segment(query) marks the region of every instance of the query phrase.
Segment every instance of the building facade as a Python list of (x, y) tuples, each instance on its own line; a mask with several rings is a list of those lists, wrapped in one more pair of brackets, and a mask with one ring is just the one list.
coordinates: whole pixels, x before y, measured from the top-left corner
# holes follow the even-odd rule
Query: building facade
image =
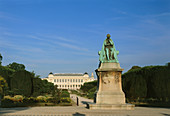
[(95, 80), (94, 77), (93, 72), (90, 78), (88, 74), (88, 73), (81, 74), (79, 73), (54, 73), (56, 74), (50, 73), (47, 78), (43, 78), (43, 80), (47, 80), (48, 82), (55, 83), (53, 84), (58, 86), (58, 89), (70, 89), (75, 90), (80, 89), (82, 85), (86, 82), (90, 82)]

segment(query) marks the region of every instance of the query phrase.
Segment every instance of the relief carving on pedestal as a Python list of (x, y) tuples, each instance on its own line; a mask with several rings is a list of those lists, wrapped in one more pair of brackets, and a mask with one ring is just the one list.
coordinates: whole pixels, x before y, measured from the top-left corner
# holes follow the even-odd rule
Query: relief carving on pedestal
[(119, 76), (119, 72), (116, 72), (115, 75), (115, 83), (118, 83), (120, 81)]
[(107, 77), (104, 77), (102, 80), (103, 83), (106, 84), (110, 83), (111, 80)]
[(104, 73), (102, 80), (103, 83), (106, 84), (111, 83), (112, 77), (111, 79), (108, 73)]

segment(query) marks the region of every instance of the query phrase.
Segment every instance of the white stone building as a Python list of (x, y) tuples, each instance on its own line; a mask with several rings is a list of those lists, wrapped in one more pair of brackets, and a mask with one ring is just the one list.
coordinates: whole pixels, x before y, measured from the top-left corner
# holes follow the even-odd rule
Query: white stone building
[(88, 74), (89, 73), (80, 74), (82, 73), (54, 73), (56, 74), (50, 73), (47, 78), (43, 78), (43, 80), (48, 80), (46, 81), (51, 82), (58, 86), (58, 89), (71, 89), (73, 90), (80, 89), (82, 85), (86, 82), (90, 82), (95, 80), (94, 77), (93, 72), (90, 78)]

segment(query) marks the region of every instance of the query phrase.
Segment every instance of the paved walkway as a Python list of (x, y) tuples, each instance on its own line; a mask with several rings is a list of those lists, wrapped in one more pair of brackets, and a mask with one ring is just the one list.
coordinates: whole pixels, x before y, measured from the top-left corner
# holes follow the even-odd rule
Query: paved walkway
[(53, 107), (31, 107), (13, 108), (0, 108), (0, 116), (170, 116), (170, 109), (166, 108), (153, 108), (139, 107), (135, 107), (135, 109), (133, 110), (94, 110), (86, 109), (85, 107), (79, 106), (65, 106), (59, 107), (61, 106), (57, 106)]
[[(28, 107), (10, 108), (0, 108), (0, 116), (170, 116), (170, 108), (155, 108), (139, 107), (135, 107), (135, 109), (133, 110), (96, 110), (98, 109), (93, 110), (85, 108), (85, 103), (94, 101), (85, 98), (79, 97), (79, 101), (80, 106), (57, 106), (39, 107)], [(77, 96), (75, 95), (71, 95), (71, 97), (75, 102)]]
[(86, 107), (86, 104), (89, 103), (93, 103), (93, 100), (82, 97), (78, 96), (74, 94), (70, 94), (70, 98), (77, 104), (77, 96), (78, 98), (78, 102), (79, 106), (83, 106)]

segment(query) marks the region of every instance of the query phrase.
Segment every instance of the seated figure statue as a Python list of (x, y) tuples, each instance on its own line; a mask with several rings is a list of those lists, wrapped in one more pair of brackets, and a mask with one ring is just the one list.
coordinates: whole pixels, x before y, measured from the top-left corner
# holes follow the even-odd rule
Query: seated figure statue
[(105, 39), (103, 44), (102, 49), (103, 50), (99, 51), (100, 58), (99, 59), (101, 63), (108, 62), (114, 62), (118, 63), (119, 62), (117, 58), (117, 56), (119, 53), (119, 51), (116, 51), (114, 44), (111, 38), (109, 37), (111, 37), (110, 34), (107, 34), (107, 38)]

